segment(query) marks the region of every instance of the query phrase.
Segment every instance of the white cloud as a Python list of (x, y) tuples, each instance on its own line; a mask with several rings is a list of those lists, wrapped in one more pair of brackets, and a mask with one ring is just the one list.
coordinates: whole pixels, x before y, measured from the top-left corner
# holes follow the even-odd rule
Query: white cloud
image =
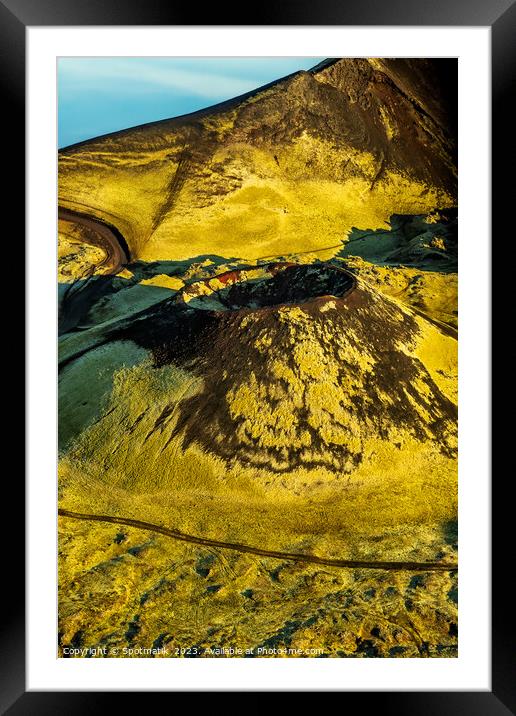
[(80, 91), (86, 88), (95, 90), (112, 89), (123, 83), (124, 91), (143, 92), (155, 89), (167, 89), (210, 99), (217, 99), (221, 96), (233, 97), (249, 91), (266, 82), (266, 77), (262, 81), (254, 72), (252, 77), (245, 77), (211, 71), (208, 63), (200, 69), (175, 67), (163, 62), (141, 61), (135, 62), (129, 58), (120, 60), (108, 58), (101, 61), (95, 60), (71, 59), (66, 61), (60, 60), (59, 79), (61, 90)]

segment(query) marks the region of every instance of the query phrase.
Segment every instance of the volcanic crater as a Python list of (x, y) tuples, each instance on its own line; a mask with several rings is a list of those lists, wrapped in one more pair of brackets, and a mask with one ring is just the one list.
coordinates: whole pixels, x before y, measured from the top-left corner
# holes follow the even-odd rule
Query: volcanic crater
[(271, 308), (292, 305), (301, 305), (322, 299), (343, 298), (356, 288), (356, 279), (349, 271), (326, 263), (306, 265), (278, 262), (264, 266), (228, 271), (213, 278), (200, 281), (190, 285), (179, 295), (178, 300), (187, 302), (189, 306), (197, 309), (215, 311), (237, 311), (249, 309)]

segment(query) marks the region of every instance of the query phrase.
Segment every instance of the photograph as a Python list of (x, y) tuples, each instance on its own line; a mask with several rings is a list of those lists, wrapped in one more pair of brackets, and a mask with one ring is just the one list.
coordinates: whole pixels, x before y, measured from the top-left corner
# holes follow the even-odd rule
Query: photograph
[(457, 658), (459, 649), (458, 576), (458, 284), (457, 57), (82, 57), (57, 57), (58, 184), (57, 289), (58, 333), (58, 610), (57, 657), (62, 658)]

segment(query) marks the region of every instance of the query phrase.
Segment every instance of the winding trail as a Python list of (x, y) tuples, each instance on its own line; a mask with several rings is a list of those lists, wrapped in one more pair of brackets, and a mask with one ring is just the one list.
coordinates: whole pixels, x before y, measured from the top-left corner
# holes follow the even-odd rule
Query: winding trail
[(95, 217), (62, 207), (58, 207), (58, 218), (73, 223), (83, 226), (89, 230), (83, 238), (84, 242), (99, 247), (105, 251), (106, 257), (96, 266), (105, 268), (107, 274), (117, 274), (125, 264), (127, 264), (130, 258), (130, 253), (125, 239), (117, 228)]
[(177, 540), (210, 547), (224, 548), (260, 556), (285, 560), (318, 564), (332, 567), (370, 569), (396, 571), (408, 571), (425, 572), (430, 571), (453, 572), (458, 570), (457, 564), (437, 562), (414, 562), (410, 561), (394, 562), (328, 559), (311, 555), (275, 551), (258, 548), (238, 543), (226, 542), (189, 535), (173, 529), (154, 524), (128, 518), (105, 515), (99, 515), (79, 513), (59, 508), (58, 512), (59, 516), (83, 520), (105, 522), (130, 526), (136, 528), (159, 533)]

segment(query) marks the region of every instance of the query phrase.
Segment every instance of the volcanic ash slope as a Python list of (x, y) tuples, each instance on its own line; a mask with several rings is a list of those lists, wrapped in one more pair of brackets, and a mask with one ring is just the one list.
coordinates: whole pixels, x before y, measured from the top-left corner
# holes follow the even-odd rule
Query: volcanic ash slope
[(456, 515), (456, 340), (452, 330), (428, 321), (339, 267), (325, 263), (313, 265), (273, 264), (265, 268), (235, 271), (190, 285), (112, 336), (113, 344), (135, 343), (147, 356), (133, 367), (116, 371), (113, 390), (99, 418), (81, 433), (61, 462), (62, 507), (82, 512), (119, 515), (178, 528), (187, 533), (274, 549), (308, 551), (321, 556), (435, 559), (442, 545), (442, 527)]

